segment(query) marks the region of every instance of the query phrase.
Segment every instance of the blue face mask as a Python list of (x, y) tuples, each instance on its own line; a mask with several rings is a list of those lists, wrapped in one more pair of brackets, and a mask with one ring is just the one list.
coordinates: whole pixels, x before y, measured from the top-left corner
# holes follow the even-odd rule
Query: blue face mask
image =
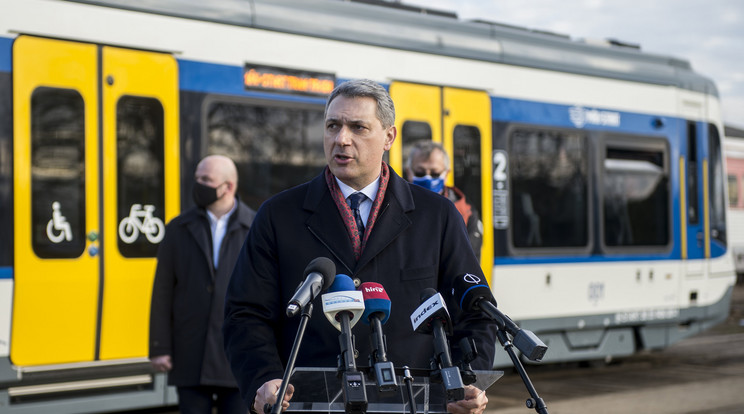
[(430, 190), (437, 193), (441, 193), (444, 188), (444, 178), (441, 177), (433, 178), (429, 175), (421, 177), (414, 177), (412, 183), (421, 186)]

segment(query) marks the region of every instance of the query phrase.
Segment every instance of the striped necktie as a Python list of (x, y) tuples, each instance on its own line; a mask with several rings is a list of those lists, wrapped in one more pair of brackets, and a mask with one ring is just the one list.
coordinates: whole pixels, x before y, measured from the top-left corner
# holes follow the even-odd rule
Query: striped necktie
[(347, 199), (349, 206), (353, 213), (355, 220), (360, 239), (362, 239), (364, 234), (364, 224), (360, 212), (359, 208), (362, 202), (367, 198), (366, 195), (360, 192), (355, 192), (350, 195)]

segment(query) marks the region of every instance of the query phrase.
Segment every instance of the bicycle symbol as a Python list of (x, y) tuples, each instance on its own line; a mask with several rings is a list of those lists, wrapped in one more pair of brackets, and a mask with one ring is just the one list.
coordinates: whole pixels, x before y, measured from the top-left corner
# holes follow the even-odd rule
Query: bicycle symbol
[[(59, 202), (56, 201), (52, 203), (52, 219), (50, 219), (46, 227), (46, 232), (50, 241), (54, 243), (59, 243), (65, 240), (69, 242), (72, 240), (72, 236), (71, 227), (65, 216), (61, 215), (61, 206)], [(59, 231), (59, 234), (55, 234), (55, 231)]]
[(136, 240), (141, 232), (146, 236), (147, 240), (154, 244), (158, 243), (163, 239), (165, 231), (163, 222), (159, 218), (152, 216), (155, 209), (155, 205), (145, 205), (143, 209), (141, 204), (132, 204), (129, 216), (122, 219), (119, 225), (119, 236), (124, 243), (131, 244)]

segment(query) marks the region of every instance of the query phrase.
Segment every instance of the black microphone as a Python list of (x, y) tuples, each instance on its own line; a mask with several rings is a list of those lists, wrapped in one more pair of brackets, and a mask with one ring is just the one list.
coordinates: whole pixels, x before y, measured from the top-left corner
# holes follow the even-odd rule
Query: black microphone
[(465, 396), (464, 385), (459, 368), (453, 365), (449, 346), (446, 338), (447, 334), (451, 335), (453, 331), (451, 319), (442, 295), (430, 287), (420, 293), (421, 304), (411, 316), (412, 325), (415, 332), (424, 333), (434, 333), (434, 359), (439, 369), (447, 396), (447, 401), (456, 401), (463, 400)]
[(304, 270), (305, 280), (298, 288), (288, 304), (286, 310), (287, 317), (292, 317), (298, 314), (302, 308), (310, 302), (325, 288), (331, 285), (334, 280), (336, 268), (334, 262), (325, 257), (318, 257), (310, 262)]
[(398, 386), (394, 370), (394, 364), (387, 359), (386, 344), (386, 338), (383, 333), (382, 326), (389, 318), (391, 307), (391, 302), (385, 290), (381, 284), (372, 282), (365, 282), (360, 285), (359, 288), (363, 295), (365, 309), (362, 318), (362, 322), (371, 326), (371, 334), (370, 338), (371, 346), (371, 350), (369, 358), (370, 362), (370, 366), (374, 367), (374, 372), (379, 392), (397, 391)]
[(494, 320), (498, 327), (511, 335), (516, 348), (531, 361), (541, 361), (548, 347), (531, 331), (519, 328), (511, 319), (497, 308), (496, 301), (492, 294), (489, 286), (478, 276), (469, 273), (455, 279), (452, 291), (454, 299), (459, 299), (460, 308), (467, 312), (476, 312), (481, 311)]

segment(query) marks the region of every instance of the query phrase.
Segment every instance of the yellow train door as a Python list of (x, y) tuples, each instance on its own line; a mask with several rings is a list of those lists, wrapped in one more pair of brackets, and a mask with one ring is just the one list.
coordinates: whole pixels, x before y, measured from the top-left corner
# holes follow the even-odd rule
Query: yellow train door
[[(178, 180), (177, 81), (176, 63), (170, 55), (128, 51), (75, 42), (19, 36), (13, 45), (14, 192), (15, 232), (13, 309), (10, 351), (12, 364), (23, 366), (57, 364), (113, 358), (146, 356), (150, 293), (158, 238), (152, 234), (158, 220), (164, 222), (179, 211)], [(147, 196), (163, 201), (157, 205), (143, 195), (139, 210), (122, 204), (135, 198), (130, 190), (138, 185), (129, 175), (118, 173), (123, 168), (140, 178), (150, 170), (161, 170), (161, 181), (133, 191), (141, 194), (154, 191), (163, 194)], [(159, 160), (148, 158), (152, 146), (163, 148)], [(128, 218), (122, 227), (128, 244), (118, 239), (121, 216)], [(159, 105), (138, 105), (138, 98), (160, 101)], [(130, 59), (123, 61), (108, 57), (119, 52)], [(148, 78), (147, 86), (134, 87), (140, 78)], [(138, 164), (132, 161), (132, 153), (139, 153)], [(146, 142), (160, 141), (148, 147)], [(122, 189), (131, 189), (121, 197)], [(157, 115), (147, 115), (150, 108)]]
[(450, 156), (451, 164), (447, 185), (453, 185), (463, 190), (468, 200), (478, 209), (484, 228), (483, 234), (484, 238), (481, 250), (481, 267), (490, 281), (493, 265), (493, 243), (491, 157), (492, 143), (490, 98), (486, 92), (456, 88), (398, 82), (393, 82), (390, 86), (390, 93), (396, 107), (396, 126), (398, 130), (398, 138), (391, 149), (389, 155), (390, 165), (398, 172), (402, 174), (410, 146), (418, 140), (431, 140), (441, 143)]
[(178, 106), (177, 64), (172, 56), (103, 46), (102, 51), (103, 173), (103, 185), (104, 223), (103, 242), (105, 249), (103, 268), (105, 282), (103, 286), (100, 338), (100, 359), (109, 359), (147, 356), (150, 301), (156, 261), (157, 246), (164, 236), (164, 224), (180, 212), (179, 173)]
[(34, 365), (93, 360), (96, 352), (96, 331), (99, 290), (99, 259), (96, 235), (99, 228), (98, 200), (99, 196), (98, 173), (97, 59), (95, 46), (53, 40), (18, 37), (13, 48), (14, 188), (15, 233), (13, 313), (11, 335), (11, 361), (17, 365)]

